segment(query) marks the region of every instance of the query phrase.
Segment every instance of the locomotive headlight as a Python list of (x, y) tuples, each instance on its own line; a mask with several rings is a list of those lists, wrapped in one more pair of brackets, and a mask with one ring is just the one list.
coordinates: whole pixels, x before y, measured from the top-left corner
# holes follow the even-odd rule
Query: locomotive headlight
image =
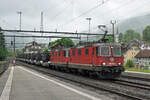
[(104, 66), (107, 64), (104, 62), (101, 64)]
[(119, 65), (121, 65), (120, 61), (118, 64)]

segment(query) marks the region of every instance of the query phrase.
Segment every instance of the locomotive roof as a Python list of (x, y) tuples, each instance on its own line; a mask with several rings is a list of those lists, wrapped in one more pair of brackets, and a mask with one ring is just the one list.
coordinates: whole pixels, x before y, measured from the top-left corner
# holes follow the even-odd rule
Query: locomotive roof
[(92, 43), (94, 44), (90, 44), (78, 45), (73, 46), (75, 47), (72, 47), (68, 48), (70, 47), (66, 48), (64, 47), (51, 50), (52, 51), (66, 50), (74, 49), (78, 48), (82, 48), (94, 46), (108, 46), (117, 45), (121, 45), (118, 43)]

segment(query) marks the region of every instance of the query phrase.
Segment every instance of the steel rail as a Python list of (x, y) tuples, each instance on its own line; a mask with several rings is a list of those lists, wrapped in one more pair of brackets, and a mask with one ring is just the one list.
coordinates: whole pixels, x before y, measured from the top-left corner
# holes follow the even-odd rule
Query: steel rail
[(137, 88), (144, 89), (145, 90), (149, 90), (150, 92), (150, 85), (146, 84), (145, 84), (134, 82), (124, 80), (116, 79), (112, 82), (114, 83), (123, 85)]
[(146, 78), (138, 77), (134, 76), (130, 76), (126, 75), (128, 76), (124, 75), (121, 75), (122, 78), (126, 78), (131, 79), (143, 81), (150, 82), (150, 79)]

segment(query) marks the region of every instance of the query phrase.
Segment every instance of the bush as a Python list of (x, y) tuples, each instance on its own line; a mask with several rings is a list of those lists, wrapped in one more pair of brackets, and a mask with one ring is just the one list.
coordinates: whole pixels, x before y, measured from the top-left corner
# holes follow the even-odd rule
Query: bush
[(127, 67), (131, 67), (129, 68), (134, 67), (134, 64), (132, 60), (127, 60), (127, 62), (125, 66)]
[(3, 48), (1, 45), (0, 47), (0, 61), (5, 60), (7, 56), (8, 53), (6, 48)]
[(49, 44), (49, 46), (54, 46), (58, 45), (66, 47), (71, 47), (75, 45), (73, 41), (71, 39), (67, 38), (61, 38), (63, 39), (59, 39), (54, 41)]
[(149, 70), (149, 66), (143, 66), (142, 69), (145, 70)]

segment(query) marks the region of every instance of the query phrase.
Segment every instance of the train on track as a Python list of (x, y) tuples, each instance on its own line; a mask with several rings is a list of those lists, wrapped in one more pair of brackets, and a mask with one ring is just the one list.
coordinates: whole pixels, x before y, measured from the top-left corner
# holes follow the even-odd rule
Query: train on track
[(101, 78), (106, 79), (113, 79), (119, 77), (124, 70), (123, 63), (123, 57), (121, 53), (121, 45), (114, 43), (100, 43), (96, 42), (98, 43), (89, 43), (77, 45), (73, 47), (67, 48), (54, 48), (50, 51), (46, 53), (40, 53), (24, 54), (18, 55), (17, 59), (21, 61), (23, 61), (27, 63), (34, 64), (42, 66), (46, 66), (51, 68), (58, 69), (65, 71), (75, 72), (79, 73), (90, 74), (94, 74)]

